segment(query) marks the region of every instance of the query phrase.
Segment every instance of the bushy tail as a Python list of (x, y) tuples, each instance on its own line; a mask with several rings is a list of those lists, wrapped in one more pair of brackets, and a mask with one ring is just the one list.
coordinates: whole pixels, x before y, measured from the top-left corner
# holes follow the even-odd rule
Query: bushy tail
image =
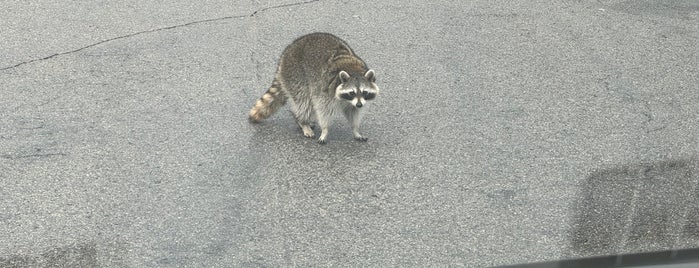
[(281, 90), (281, 85), (276, 78), (269, 89), (264, 93), (262, 97), (258, 99), (253, 107), (249, 113), (249, 120), (256, 123), (260, 122), (265, 119), (269, 117), (281, 107), (286, 103), (286, 98), (287, 98)]

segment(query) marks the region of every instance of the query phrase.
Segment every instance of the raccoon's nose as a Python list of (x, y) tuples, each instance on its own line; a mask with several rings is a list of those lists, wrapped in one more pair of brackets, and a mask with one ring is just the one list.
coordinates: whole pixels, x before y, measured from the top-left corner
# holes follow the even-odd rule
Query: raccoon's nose
[(359, 108), (363, 106), (364, 105), (360, 102), (357, 102), (356, 107)]

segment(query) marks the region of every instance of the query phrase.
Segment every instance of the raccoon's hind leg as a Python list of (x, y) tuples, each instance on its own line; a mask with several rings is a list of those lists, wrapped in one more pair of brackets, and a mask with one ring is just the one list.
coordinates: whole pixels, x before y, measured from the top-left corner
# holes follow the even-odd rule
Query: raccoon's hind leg
[(355, 140), (364, 142), (368, 140), (368, 138), (362, 136), (359, 131), (361, 119), (361, 114), (359, 109), (355, 107), (351, 106), (349, 106), (343, 110), (343, 112), (345, 116), (351, 125), (353, 134)]
[(312, 112), (313, 108), (310, 100), (306, 100), (309, 98), (300, 98), (299, 97), (300, 101), (295, 101), (293, 97), (288, 100), (290, 101), (291, 111), (297, 123), (301, 129), (305, 137), (312, 138), (315, 136), (310, 124), (311, 122)]
[(257, 123), (271, 116), (275, 112), (282, 106), (286, 103), (287, 98), (282, 91), (282, 86), (280, 82), (275, 78), (272, 84), (268, 90), (264, 93), (262, 97), (258, 99), (253, 107), (249, 113), (249, 120), (252, 122)]

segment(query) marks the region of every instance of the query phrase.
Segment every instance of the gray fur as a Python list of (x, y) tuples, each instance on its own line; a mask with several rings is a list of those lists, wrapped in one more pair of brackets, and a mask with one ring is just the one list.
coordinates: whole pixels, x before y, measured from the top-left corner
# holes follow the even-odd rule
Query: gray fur
[(328, 128), (334, 115), (338, 113), (343, 113), (352, 126), (353, 135), (357, 140), (366, 141), (359, 131), (362, 108), (367, 103), (362, 94), (365, 91), (377, 95), (379, 90), (375, 83), (375, 75), (344, 41), (328, 33), (313, 33), (298, 38), (283, 51), (273, 84), (250, 112), (250, 121), (257, 122), (268, 117), (287, 101), (290, 105), (291, 110), (305, 137), (313, 137), (314, 133), (310, 126), (314, 115), (321, 129), (321, 133), (318, 139), (319, 143), (325, 143), (328, 135)]

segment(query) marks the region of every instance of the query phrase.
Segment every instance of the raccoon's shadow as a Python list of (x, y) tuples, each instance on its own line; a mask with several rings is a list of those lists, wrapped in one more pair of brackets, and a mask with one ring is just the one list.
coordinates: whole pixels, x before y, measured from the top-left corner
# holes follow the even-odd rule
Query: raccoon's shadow
[[(293, 156), (299, 154), (325, 158), (332, 157), (329, 160), (345, 161), (352, 158), (352, 156), (361, 156), (363, 161), (370, 160), (376, 156), (376, 147), (371, 138), (367, 141), (363, 142), (355, 140), (352, 134), (349, 126), (343, 125), (338, 122), (330, 126), (328, 139), (326, 144), (319, 144), (317, 139), (319, 135), (318, 127), (314, 127), (315, 137), (313, 138), (304, 137), (300, 128), (291, 118), (277, 118), (273, 119), (271, 118), (263, 122), (253, 124), (254, 133), (251, 137), (250, 143), (252, 150), (259, 150), (263, 152)], [(340, 159), (331, 159), (337, 157)]]

